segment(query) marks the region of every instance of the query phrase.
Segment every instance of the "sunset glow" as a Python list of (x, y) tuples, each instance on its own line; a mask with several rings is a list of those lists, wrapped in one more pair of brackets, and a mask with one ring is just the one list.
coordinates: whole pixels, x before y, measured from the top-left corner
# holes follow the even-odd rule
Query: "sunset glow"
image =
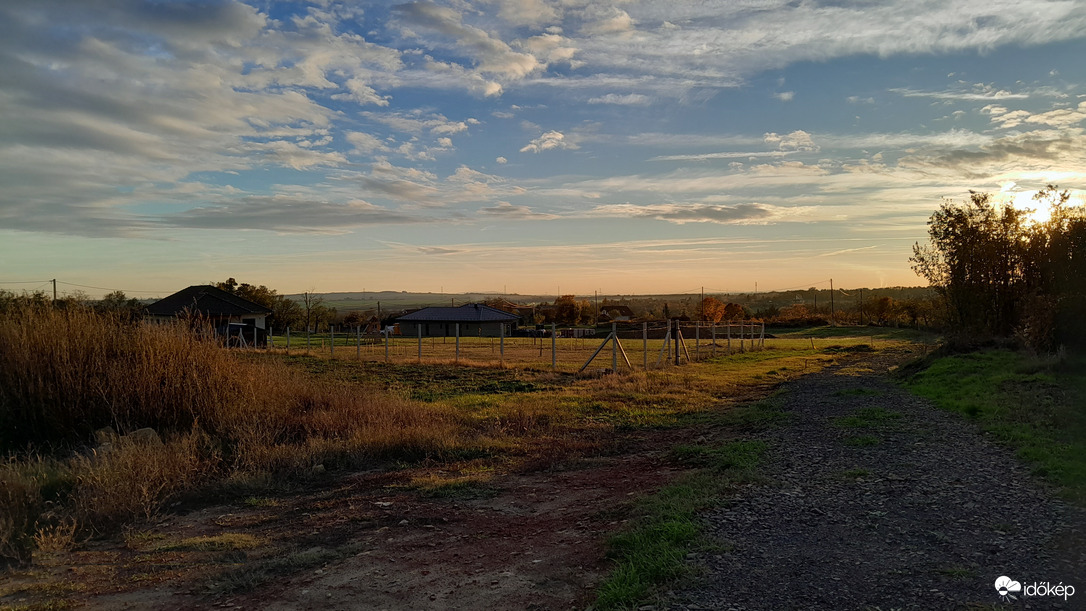
[(0, 290), (34, 289), (50, 278), (149, 297), (229, 276), (288, 292), (376, 289), (435, 291), (651, 293), (811, 286), (834, 278), (840, 287), (921, 284), (909, 267), (910, 246), (925, 237), (927, 218), (943, 199), (965, 200), (972, 188), (1045, 213), (1031, 195), (1049, 183), (1073, 190), (1086, 187), (1086, 5), (1035, 0), (871, 3), (703, 2), (500, 0), (385, 2), (66, 2), (41, 0), (0, 5), (0, 69), (4, 123), (0, 143)]

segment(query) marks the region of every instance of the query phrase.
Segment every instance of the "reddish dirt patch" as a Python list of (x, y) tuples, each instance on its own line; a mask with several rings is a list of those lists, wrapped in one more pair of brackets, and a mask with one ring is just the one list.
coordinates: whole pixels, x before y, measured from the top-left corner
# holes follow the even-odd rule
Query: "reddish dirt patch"
[[(62, 599), (89, 609), (157, 608), (344, 609), (494, 608), (547, 609), (585, 608), (594, 599), (596, 587), (611, 566), (604, 554), (606, 538), (626, 521), (633, 499), (662, 487), (682, 470), (664, 459), (664, 452), (683, 440), (706, 433), (683, 428), (618, 434), (607, 454), (568, 459), (560, 466), (534, 472), (496, 475), (482, 490), (440, 498), (406, 486), (413, 479), (427, 474), (423, 469), (351, 474), (296, 496), (271, 499), (275, 506), (219, 505), (175, 516), (121, 540), (96, 541), (81, 550), (42, 559), (30, 572), (13, 574), (5, 581), (18, 592), (1, 600), (1, 604), (23, 604)], [(196, 539), (243, 535), (255, 545), (206, 549), (190, 543)], [(77, 590), (45, 592), (42, 583), (78, 582)]]

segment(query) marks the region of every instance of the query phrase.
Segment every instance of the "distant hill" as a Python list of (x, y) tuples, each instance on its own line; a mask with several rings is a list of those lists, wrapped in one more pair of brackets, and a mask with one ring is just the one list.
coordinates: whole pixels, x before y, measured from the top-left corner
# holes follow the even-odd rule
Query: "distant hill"
[[(537, 294), (533, 295), (490, 293), (444, 293), (396, 291), (369, 291), (365, 292), (345, 292), (317, 293), (327, 306), (336, 308), (341, 315), (351, 311), (377, 311), (379, 302), (382, 312), (391, 313), (431, 306), (461, 305), (493, 298), (501, 298), (521, 304), (553, 303), (557, 296), (552, 294)], [(830, 291), (826, 289), (727, 294), (705, 293), (727, 302), (735, 302), (753, 309), (772, 307), (783, 307), (798, 303), (823, 306), (830, 304)], [(700, 299), (700, 294), (678, 294), (626, 295), (598, 295), (599, 303), (619, 303), (633, 306), (637, 311), (653, 309), (667, 303), (676, 314), (683, 310), (692, 312)], [(886, 296), (896, 300), (926, 298), (931, 294), (929, 287), (862, 288), (864, 299)], [(848, 307), (858, 299), (861, 289), (849, 288), (834, 291), (838, 307)], [(576, 295), (578, 300), (595, 301), (596, 295)], [(288, 298), (300, 300), (302, 294), (290, 294)]]

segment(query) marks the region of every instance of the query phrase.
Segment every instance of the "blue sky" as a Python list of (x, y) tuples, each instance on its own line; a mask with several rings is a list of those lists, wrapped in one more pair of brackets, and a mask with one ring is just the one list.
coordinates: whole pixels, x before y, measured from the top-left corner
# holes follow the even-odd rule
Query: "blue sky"
[(0, 6), (0, 282), (58, 280), (147, 296), (230, 276), (287, 292), (367, 290), (650, 293), (824, 286), (829, 277), (843, 287), (921, 284), (907, 264), (913, 242), (925, 239), (925, 220), (944, 198), (962, 199), (975, 188), (1021, 204), (1048, 182), (1076, 191), (1086, 185), (1086, 3), (1070, 1), (800, 1), (448, 0), (401, 3), (80, 1), (18, 0)]

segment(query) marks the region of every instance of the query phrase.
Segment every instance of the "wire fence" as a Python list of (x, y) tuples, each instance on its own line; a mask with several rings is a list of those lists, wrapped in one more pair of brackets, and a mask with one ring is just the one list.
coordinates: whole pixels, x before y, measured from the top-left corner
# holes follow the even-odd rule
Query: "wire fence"
[(425, 336), (419, 331), (413, 336), (391, 333), (365, 334), (360, 327), (318, 334), (285, 330), (278, 334), (270, 331), (265, 342), (268, 348), (290, 354), (305, 354), (326, 356), (331, 358), (394, 363), (458, 363), (483, 366), (505, 366), (530, 369), (549, 369), (562, 372), (578, 372), (589, 368), (616, 371), (627, 369), (641, 370), (686, 364), (714, 357), (766, 349), (765, 323), (756, 322), (710, 323), (677, 321), (669, 323), (614, 324), (608, 328), (559, 327), (555, 324), (531, 331), (527, 337), (521, 332), (506, 337), (502, 327), (497, 336), (462, 336), (456, 333), (450, 336)]

